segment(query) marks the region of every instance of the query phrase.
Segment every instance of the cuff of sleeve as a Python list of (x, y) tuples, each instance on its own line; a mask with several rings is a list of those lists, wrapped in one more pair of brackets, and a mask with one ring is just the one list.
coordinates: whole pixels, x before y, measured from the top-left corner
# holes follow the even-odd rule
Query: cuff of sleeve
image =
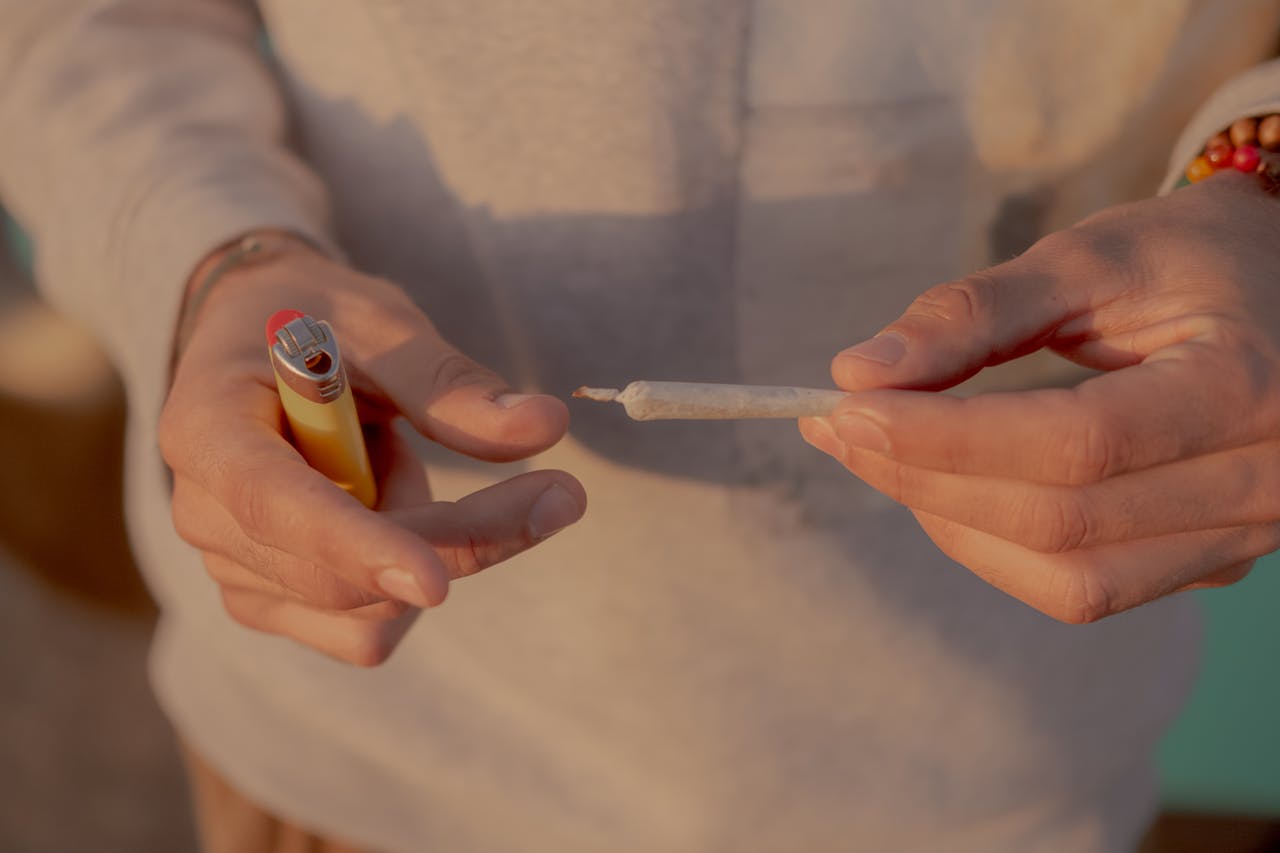
[(1166, 176), (1158, 193), (1163, 195), (1172, 191), (1188, 166), (1201, 151), (1208, 140), (1240, 118), (1280, 112), (1280, 60), (1273, 60), (1255, 67), (1225, 84), (1199, 110), (1183, 132), (1174, 148)]
[(129, 391), (132, 412), (144, 423), (155, 423), (167, 392), (172, 349), (187, 282), (199, 263), (214, 250), (252, 231), (270, 229), (291, 232), (339, 258), (342, 254), (332, 236), (324, 190), (317, 179), (286, 152), (264, 159), (262, 151), (254, 151), (252, 163), (221, 159), (216, 169), (205, 169), (197, 176), (184, 178), (179, 186), (163, 180), (152, 186), (115, 224), (115, 250), (109, 260), (107, 289), (116, 308), (107, 324), (98, 323)]

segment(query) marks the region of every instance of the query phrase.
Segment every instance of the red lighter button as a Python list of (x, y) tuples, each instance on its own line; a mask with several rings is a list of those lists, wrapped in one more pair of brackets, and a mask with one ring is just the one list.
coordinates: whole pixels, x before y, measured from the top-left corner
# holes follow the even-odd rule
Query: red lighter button
[(266, 326), (266, 337), (269, 348), (275, 345), (277, 332), (288, 323), (292, 321), (306, 316), (303, 312), (291, 309), (285, 309), (277, 312), (268, 319)]

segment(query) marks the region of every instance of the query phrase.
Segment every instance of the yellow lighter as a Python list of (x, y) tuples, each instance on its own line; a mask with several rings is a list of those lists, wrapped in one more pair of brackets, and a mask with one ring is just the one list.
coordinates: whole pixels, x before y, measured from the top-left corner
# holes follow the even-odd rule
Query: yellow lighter
[(282, 310), (268, 320), (266, 330), (270, 356), (282, 405), (293, 434), (294, 444), (310, 465), (370, 508), (377, 502), (377, 490), (354, 401), (336, 340), (328, 323), (316, 320), (296, 310)]

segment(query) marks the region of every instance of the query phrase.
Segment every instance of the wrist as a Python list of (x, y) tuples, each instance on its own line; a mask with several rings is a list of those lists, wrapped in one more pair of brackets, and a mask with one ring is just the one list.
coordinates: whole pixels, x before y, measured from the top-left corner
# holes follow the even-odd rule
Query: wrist
[(1258, 182), (1268, 193), (1275, 194), (1280, 185), (1280, 113), (1262, 116), (1241, 118), (1209, 139), (1199, 153), (1187, 167), (1177, 186), (1198, 183), (1218, 174), (1235, 172), (1258, 176)]
[(247, 233), (213, 250), (198, 264), (186, 283), (174, 339), (173, 359), (175, 363), (184, 351), (209, 295), (213, 290), (239, 277), (248, 269), (259, 270), (299, 256), (325, 256), (312, 243), (290, 232), (267, 229)]

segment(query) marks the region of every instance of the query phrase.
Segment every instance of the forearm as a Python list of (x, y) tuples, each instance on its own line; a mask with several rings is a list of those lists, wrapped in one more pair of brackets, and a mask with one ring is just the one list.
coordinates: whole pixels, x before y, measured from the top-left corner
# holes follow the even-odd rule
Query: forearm
[(93, 327), (133, 387), (158, 402), (183, 289), (201, 259), (240, 234), (258, 228), (279, 228), (321, 243), (329, 239), (324, 194), (318, 181), (285, 145), (286, 113), (272, 74), (257, 47), (258, 23), (251, 4), (237, 0), (118, 0), (112, 3), (38, 0), (8, 0), (0, 12), (0, 196), (36, 238), (38, 283), (53, 302)]

